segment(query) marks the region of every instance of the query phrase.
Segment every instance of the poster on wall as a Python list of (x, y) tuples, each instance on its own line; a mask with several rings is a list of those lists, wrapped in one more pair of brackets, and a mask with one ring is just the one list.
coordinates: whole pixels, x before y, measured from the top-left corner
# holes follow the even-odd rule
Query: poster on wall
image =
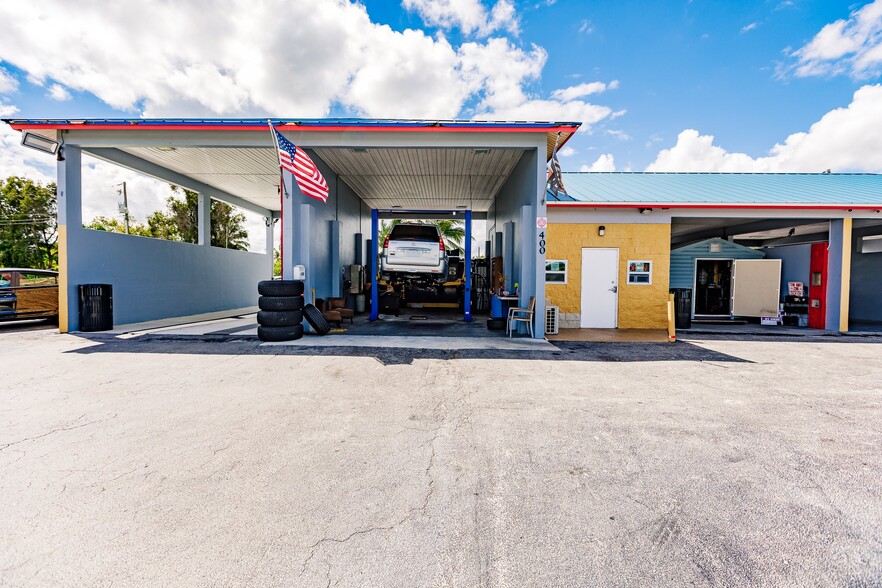
[(788, 282), (788, 294), (791, 296), (804, 297), (804, 284), (801, 282)]
[(628, 260), (627, 265), (627, 283), (634, 285), (650, 285), (652, 282), (652, 261), (646, 260)]

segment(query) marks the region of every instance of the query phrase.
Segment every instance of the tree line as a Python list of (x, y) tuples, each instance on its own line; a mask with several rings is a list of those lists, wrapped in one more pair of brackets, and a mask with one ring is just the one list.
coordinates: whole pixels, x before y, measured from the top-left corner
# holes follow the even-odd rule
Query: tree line
[[(58, 269), (57, 240), (57, 192), (55, 183), (44, 184), (25, 178), (13, 176), (0, 180), (0, 267), (24, 267), (44, 269)], [(128, 234), (181, 242), (198, 243), (198, 193), (170, 184), (171, 195), (166, 199), (166, 209), (152, 213), (143, 224), (130, 218)], [(226, 203), (211, 200), (211, 245), (231, 249), (246, 250), (248, 246), (248, 234), (244, 226), (245, 216)], [(125, 223), (119, 219), (99, 215), (84, 226), (90, 229), (121, 233), (125, 233)]]

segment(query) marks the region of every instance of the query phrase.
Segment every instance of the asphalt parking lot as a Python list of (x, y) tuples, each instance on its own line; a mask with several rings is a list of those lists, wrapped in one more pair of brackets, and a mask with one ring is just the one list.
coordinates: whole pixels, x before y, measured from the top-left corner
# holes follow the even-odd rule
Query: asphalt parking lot
[(143, 338), (91, 340), (37, 329), (1, 329), (0, 442), (0, 586), (679, 586), (882, 585), (882, 338), (755, 339), (708, 338), (671, 344), (561, 344), (554, 353), (258, 347), (254, 341)]

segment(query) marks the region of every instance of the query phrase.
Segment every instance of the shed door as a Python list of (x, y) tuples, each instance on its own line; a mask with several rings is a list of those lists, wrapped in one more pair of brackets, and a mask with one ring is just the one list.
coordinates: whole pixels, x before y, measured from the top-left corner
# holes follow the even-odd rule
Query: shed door
[(758, 317), (763, 316), (777, 316), (779, 307), (781, 268), (781, 260), (772, 259), (768, 260), (735, 260), (733, 264), (732, 283), (732, 314), (736, 316)]
[(581, 280), (581, 320), (580, 327), (585, 328), (617, 328), (618, 284), (618, 265), (619, 249), (591, 248), (583, 248), (582, 253)]

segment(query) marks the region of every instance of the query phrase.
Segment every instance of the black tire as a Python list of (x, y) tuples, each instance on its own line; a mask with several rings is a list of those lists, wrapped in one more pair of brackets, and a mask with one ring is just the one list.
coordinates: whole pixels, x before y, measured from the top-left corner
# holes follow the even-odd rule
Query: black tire
[(259, 311), (257, 314), (257, 321), (259, 325), (271, 327), (282, 327), (298, 325), (302, 324), (303, 314), (301, 310), (295, 311)]
[(297, 280), (265, 280), (258, 283), (258, 294), (265, 296), (302, 296), (304, 292), (304, 285), (303, 281)]
[(288, 297), (276, 296), (261, 296), (258, 300), (258, 306), (260, 310), (269, 311), (298, 311), (302, 310), (304, 304), (304, 300), (302, 296), (292, 296)]
[(487, 321), (487, 328), (490, 330), (504, 330), (506, 326), (506, 319), (500, 318), (489, 318)]
[(261, 341), (268, 342), (277, 342), (299, 340), (303, 335), (303, 325), (294, 325), (292, 326), (281, 326), (277, 327), (263, 326), (258, 326), (258, 337)]
[(308, 322), (315, 332), (321, 335), (326, 335), (330, 332), (331, 328), (329, 324), (325, 319), (321, 312), (312, 304), (306, 304), (303, 309), (303, 317)]

